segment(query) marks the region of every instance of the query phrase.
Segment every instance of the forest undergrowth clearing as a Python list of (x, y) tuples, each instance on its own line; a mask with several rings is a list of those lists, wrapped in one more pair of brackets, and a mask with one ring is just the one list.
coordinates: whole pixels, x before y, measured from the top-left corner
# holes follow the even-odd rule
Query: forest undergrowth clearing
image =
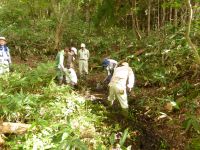
[[(170, 97), (166, 97), (169, 99), (165, 99), (166, 95), (171, 95), (172, 92), (178, 90), (176, 89), (181, 89), (183, 81), (179, 81), (179, 82), (171, 84), (168, 86), (156, 86), (158, 85), (147, 87), (136, 83), (135, 89), (133, 89), (133, 93), (129, 95), (129, 102), (131, 111), (133, 111), (137, 121), (133, 120), (128, 125), (130, 128), (134, 123), (139, 124), (134, 130), (138, 127), (139, 131), (143, 126), (143, 132), (147, 130), (147, 134), (151, 134), (148, 136), (156, 140), (155, 145), (160, 146), (158, 149), (162, 148), (163, 149), (185, 149), (189, 145), (188, 141), (192, 139), (192, 138), (188, 131), (185, 129), (184, 124), (185, 120), (187, 120), (187, 114), (191, 112), (191, 109), (185, 106), (187, 99), (184, 95), (178, 95), (175, 100), (175, 102), (170, 102)], [(98, 80), (95, 79), (102, 79), (103, 74), (99, 73), (90, 75), (88, 87), (92, 90), (91, 95), (96, 92), (106, 94), (101, 99), (97, 98), (100, 104), (105, 105), (107, 99), (108, 93), (107, 89), (98, 91), (94, 90), (96, 84)], [(190, 80), (185, 80), (194, 85), (198, 85), (199, 81), (197, 78)], [(143, 134), (140, 138), (141, 141), (146, 141), (143, 143), (149, 143), (144, 138), (148, 139), (147, 135)], [(200, 110), (198, 103), (196, 109), (195, 107), (195, 112), (196, 116), (200, 115)], [(122, 120), (118, 118), (119, 114), (112, 119), (120, 121)], [(176, 108), (171, 104), (177, 104)], [(197, 97), (196, 103), (200, 102)], [(193, 126), (188, 127), (192, 130)], [(125, 124), (122, 123), (122, 129)], [(188, 75), (184, 77), (188, 79)], [(151, 142), (152, 146), (153, 144), (152, 140)]]
[[(140, 108), (135, 108), (138, 107), (132, 103), (135, 103), (140, 97), (135, 96), (135, 92), (132, 91), (132, 94), (129, 94), (129, 97), (132, 104), (130, 106), (130, 117), (132, 118), (124, 118), (124, 117), (121, 113), (117, 100), (116, 99), (114, 106), (109, 108), (107, 100), (108, 92), (108, 88), (96, 89), (96, 84), (101, 80), (104, 75), (100, 73), (96, 73), (98, 74), (91, 74), (86, 83), (90, 90), (90, 94), (88, 94), (95, 105), (103, 105), (106, 109), (106, 113), (108, 116), (106, 120), (104, 120), (107, 125), (112, 126), (115, 124), (119, 124), (121, 129), (120, 133), (123, 129), (129, 128), (130, 132), (134, 134), (133, 135), (135, 139), (135, 141), (131, 143), (135, 147), (132, 149), (160, 149), (162, 145), (166, 146), (165, 148), (169, 147), (168, 146), (166, 142), (158, 133), (154, 128), (154, 125), (147, 121), (151, 120), (151, 118), (144, 115), (146, 113)], [(127, 144), (130, 143), (131, 140), (127, 140)], [(146, 89), (147, 94), (149, 89)], [(145, 95), (144, 91), (143, 93), (143, 97)], [(93, 112), (98, 114), (98, 110), (97, 112)], [(132, 136), (130, 139), (133, 138)]]
[[(93, 72), (88, 76), (86, 80), (80, 82), (80, 87), (77, 92), (69, 89), (70, 94), (76, 92), (86, 99), (86, 102), (84, 108), (87, 110), (92, 110), (88, 117), (95, 116), (91, 128), (93, 130), (85, 130), (88, 132), (93, 131), (94, 127), (98, 135), (97, 137), (101, 139), (106, 133), (106, 138), (103, 138), (104, 145), (110, 145), (109, 136), (124, 133), (128, 129), (129, 134), (126, 138), (125, 146), (132, 145), (132, 148), (139, 149), (170, 149), (185, 149), (187, 142), (191, 137), (190, 134), (183, 129), (182, 124), (186, 119), (186, 113), (190, 109), (184, 106), (186, 100), (182, 95), (178, 97), (177, 101), (181, 105), (179, 110), (166, 111), (165, 107), (166, 99), (165, 101), (166, 93), (171, 95), (170, 91), (174, 91), (179, 88), (181, 84), (177, 83), (168, 87), (164, 86), (145, 86), (137, 83), (133, 91), (133, 96), (129, 96), (130, 110), (133, 117), (129, 120), (124, 119), (117, 107), (117, 111), (107, 106), (105, 102), (106, 102), (108, 94), (108, 89), (97, 91), (96, 88), (96, 83), (102, 80), (105, 76), (105, 74), (97, 72)], [(49, 99), (62, 96), (65, 89), (64, 87), (48, 87), (51, 83), (49, 81), (50, 77), (45, 67), (40, 67), (35, 71), (31, 69), (32, 73), (21, 72), (22, 74), (29, 75), (25, 78), (23, 75), (21, 80), (15, 82), (11, 80), (12, 82), (3, 86), (8, 86), (10, 85), (11, 89), (7, 89), (7, 92), (13, 92), (14, 90), (20, 92), (20, 88), (32, 93), (27, 97), (32, 99), (37, 95), (36, 101), (40, 100), (40, 95), (45, 93), (44, 97)], [(22, 114), (17, 118), (18, 120), (22, 119), (29, 123), (33, 120)], [(28, 95), (20, 93), (16, 96), (15, 94), (12, 99), (20, 100)], [(48, 107), (43, 107), (43, 103), (41, 103), (41, 112), (48, 112)], [(59, 121), (62, 127), (63, 119), (59, 120), (59, 116), (55, 116), (55, 120)], [(44, 118), (40, 120), (46, 126), (47, 123)], [(80, 134), (80, 137), (87, 137), (86, 134)], [(27, 144), (32, 145), (30, 138)], [(199, 109), (195, 109), (197, 114), (199, 114)], [(198, 97), (197, 97), (195, 102), (199, 103)], [(94, 135), (87, 134), (94, 139)], [(119, 139), (114, 142), (119, 144)], [(19, 78), (15, 74), (13, 78)], [(198, 81), (192, 84), (198, 85)], [(102, 121), (96, 121), (98, 117)], [(52, 93), (55, 89), (57, 93)], [(54, 130), (50, 132), (54, 135)], [(58, 103), (55, 104), (61, 108)], [(51, 105), (52, 109), (56, 108)], [(61, 113), (59, 112), (51, 112), (54, 113)], [(47, 68), (53, 66), (46, 66)], [(186, 84), (185, 87), (190, 86)], [(86, 114), (84, 112), (80, 115)], [(189, 127), (192, 128), (193, 124)], [(47, 139), (51, 139), (49, 136)], [(55, 144), (56, 146), (60, 143)], [(50, 71), (49, 73), (54, 73)], [(19, 140), (16, 136), (15, 138)], [(28, 79), (30, 79), (28, 83)]]

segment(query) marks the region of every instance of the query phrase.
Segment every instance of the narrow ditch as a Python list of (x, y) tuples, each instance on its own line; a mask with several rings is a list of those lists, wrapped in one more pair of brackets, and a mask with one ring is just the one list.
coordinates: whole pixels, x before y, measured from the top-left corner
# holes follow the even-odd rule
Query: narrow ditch
[[(129, 112), (129, 116), (128, 118), (124, 118), (121, 113), (120, 108), (116, 106), (109, 107), (106, 102), (108, 93), (107, 89), (96, 90), (96, 83), (97, 83), (95, 79), (93, 80), (88, 80), (83, 82), (88, 82), (83, 86), (86, 86), (84, 92), (88, 90), (87, 96), (92, 102), (93, 107), (97, 107), (102, 104), (104, 108), (105, 107), (107, 112), (105, 114), (107, 119), (103, 120), (105, 121), (103, 122), (109, 126), (111, 126), (116, 123), (120, 125), (122, 133), (126, 128), (129, 128), (129, 133), (133, 133), (135, 137), (133, 138), (136, 140), (127, 140), (126, 145), (127, 146), (132, 145), (132, 149), (137, 150), (169, 150), (170, 148), (167, 142), (161, 137), (159, 135), (156, 131), (154, 124), (153, 118), (150, 118), (143, 113), (143, 110), (138, 109), (134, 104), (130, 105)], [(98, 112), (92, 112), (94, 113), (98, 115)], [(128, 98), (131, 99), (131, 97)]]

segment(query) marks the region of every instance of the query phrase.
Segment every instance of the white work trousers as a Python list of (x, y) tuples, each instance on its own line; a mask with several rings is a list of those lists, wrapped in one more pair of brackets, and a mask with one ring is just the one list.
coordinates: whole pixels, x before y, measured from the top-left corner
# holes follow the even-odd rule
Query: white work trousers
[(111, 103), (111, 106), (116, 98), (119, 100), (120, 104), (123, 109), (127, 109), (128, 107), (127, 93), (125, 88), (123, 88), (119, 85), (116, 84), (112, 85), (114, 84), (110, 85), (109, 90), (109, 94), (108, 99)]
[(0, 63), (0, 74), (5, 74), (3, 73), (9, 72), (9, 65), (8, 61), (4, 61), (4, 63)]
[(88, 74), (88, 60), (79, 60), (79, 72), (81, 76), (83, 73)]

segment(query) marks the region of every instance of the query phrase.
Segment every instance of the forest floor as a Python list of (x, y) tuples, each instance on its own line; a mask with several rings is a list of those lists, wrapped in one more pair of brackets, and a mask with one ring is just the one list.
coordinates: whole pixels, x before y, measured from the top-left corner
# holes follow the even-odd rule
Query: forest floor
[[(102, 81), (103, 74), (93, 74), (89, 76), (86, 82), (87, 82), (87, 86), (89, 89), (89, 93), (88, 93), (83, 94), (89, 99), (93, 100), (94, 108), (96, 104), (97, 105), (102, 105), (107, 108), (106, 109), (107, 113), (104, 114), (107, 114), (107, 119), (103, 122), (109, 126), (111, 126), (115, 124), (119, 124), (121, 128), (121, 132), (127, 128), (129, 129), (130, 135), (135, 137), (135, 140), (127, 140), (126, 146), (131, 145), (132, 145), (132, 149), (137, 150), (135, 149), (146, 150), (157, 150), (161, 148), (162, 142), (165, 143), (164, 139), (162, 139), (160, 135), (155, 131), (151, 118), (150, 118), (146, 116), (139, 110), (135, 107), (138, 107), (133, 104), (137, 98), (132, 91), (134, 97), (130, 96), (129, 95), (129, 100), (133, 102), (130, 106), (129, 111), (129, 115), (131, 115), (126, 118), (123, 116), (120, 110), (120, 107), (115, 100), (115, 104), (111, 107), (109, 107), (107, 103), (108, 89), (96, 89), (97, 80), (98, 81)], [(98, 112), (94, 112), (97, 113), (98, 115)]]
[[(136, 84), (137, 90), (133, 90), (133, 92), (129, 94), (129, 100), (130, 108), (129, 110), (132, 117), (130, 118), (124, 118), (118, 108), (118, 106), (113, 106), (113, 108), (109, 107), (106, 102), (108, 94), (108, 89), (104, 89), (98, 90), (96, 88), (98, 81), (102, 81), (106, 73), (95, 71), (88, 76), (86, 80), (80, 82), (81, 88), (79, 85), (78, 92), (88, 99), (90, 99), (94, 105), (91, 107), (95, 107), (99, 105), (103, 105), (106, 109), (106, 114), (108, 119), (104, 119), (104, 123), (111, 126), (116, 123), (120, 125), (123, 129), (129, 128), (130, 135), (135, 137), (135, 141), (128, 140), (126, 144), (128, 145), (132, 145), (132, 149), (149, 150), (171, 149), (176, 150), (180, 150), (185, 149), (186, 144), (188, 135), (182, 128), (181, 123), (185, 117), (185, 110), (177, 112), (171, 112), (165, 115), (159, 114), (154, 113), (149, 106), (143, 106), (139, 105), (143, 100), (147, 101), (156, 97), (160, 94), (162, 87), (143, 87)], [(30, 57), (27, 61), (23, 61), (18, 57), (13, 57), (13, 63), (18, 64), (23, 64), (27, 65), (31, 67), (36, 67), (38, 62), (43, 62), (42, 58), (34, 57)], [(98, 111), (94, 112), (94, 113), (98, 114)]]
[[(129, 107), (130, 105), (129, 111), (130, 115), (129, 118), (124, 118), (120, 111), (119, 112), (120, 107), (114, 105), (113, 108), (108, 107), (107, 103), (108, 89), (105, 88), (96, 90), (96, 86), (99, 81), (103, 81), (104, 76), (105, 78), (105, 73), (101, 72), (94, 72), (88, 76), (86, 81), (82, 81), (81, 85), (87, 86), (87, 90), (79, 91), (84, 94), (87, 98), (93, 100), (95, 105), (104, 105), (107, 109), (108, 113), (108, 119), (104, 122), (111, 125), (118, 122), (123, 129), (129, 128), (130, 132), (135, 137), (136, 141), (128, 141), (127, 145), (133, 145), (132, 149), (149, 150), (158, 150), (162, 149), (169, 150), (167, 149), (174, 150), (181, 150), (185, 149), (190, 135), (183, 129), (182, 124), (186, 117), (186, 109), (182, 109), (179, 111), (170, 111), (166, 110), (165, 105), (160, 106), (160, 102), (154, 103), (156, 112), (151, 108), (153, 106), (143, 105), (141, 106), (142, 101), (150, 101), (162, 95), (162, 91), (163, 87), (147, 87), (139, 85), (141, 83), (136, 84), (137, 89), (132, 91), (128, 96), (129, 102)], [(161, 109), (158, 113), (156, 109)], [(176, 84), (172, 86), (177, 86)]]

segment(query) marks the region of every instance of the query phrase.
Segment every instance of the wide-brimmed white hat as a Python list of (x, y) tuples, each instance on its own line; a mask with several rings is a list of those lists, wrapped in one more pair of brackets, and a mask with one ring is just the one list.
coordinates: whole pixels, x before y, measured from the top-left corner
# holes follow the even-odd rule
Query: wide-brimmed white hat
[(83, 43), (81, 43), (81, 47), (85, 48), (85, 44)]
[(6, 41), (6, 38), (4, 37), (0, 37), (0, 40), (2, 40)]
[(77, 54), (77, 49), (75, 47), (71, 47), (71, 49), (75, 54), (76, 56)]

